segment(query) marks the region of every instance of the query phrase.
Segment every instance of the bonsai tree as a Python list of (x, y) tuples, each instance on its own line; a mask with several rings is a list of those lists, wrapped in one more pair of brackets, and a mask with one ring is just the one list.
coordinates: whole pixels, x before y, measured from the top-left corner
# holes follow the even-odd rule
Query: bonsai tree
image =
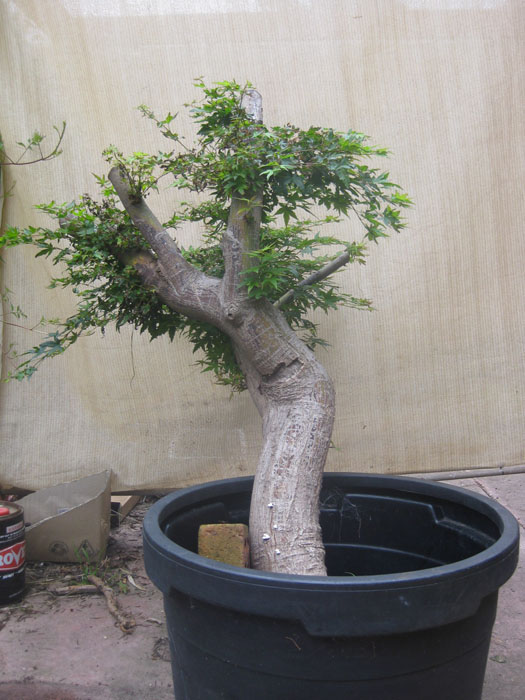
[[(334, 272), (351, 262), (364, 263), (367, 242), (374, 242), (403, 227), (401, 208), (411, 205), (408, 197), (384, 173), (366, 164), (368, 158), (387, 155), (386, 149), (368, 145), (366, 135), (353, 131), (341, 133), (328, 128), (263, 125), (261, 97), (252, 86), (223, 81), (210, 87), (198, 81), (204, 99), (187, 105), (198, 129), (195, 146), (187, 146), (173, 128), (175, 114), (159, 120), (146, 105), (139, 108), (171, 143), (171, 150), (151, 155), (139, 151), (127, 156), (113, 146), (103, 152), (110, 166), (109, 175), (96, 177), (101, 193), (99, 200), (85, 194), (73, 203), (39, 205), (56, 222), (52, 228), (9, 228), (0, 239), (2, 245), (34, 244), (38, 255), (50, 256), (62, 270), (51, 286), (71, 287), (78, 298), (77, 313), (58, 324), (44, 341), (19, 357), (20, 365), (8, 376), (18, 379), (31, 376), (43, 359), (62, 353), (83, 334), (114, 324), (118, 330), (125, 323), (153, 337), (183, 335), (204, 354), (199, 363), (234, 391), (248, 390), (262, 418), (263, 444), (255, 474), (250, 520), (251, 555), (254, 568), (294, 574), (325, 574), (324, 552), (318, 520), (321, 479), (334, 422), (335, 398), (332, 381), (312, 350), (326, 342), (317, 336), (317, 325), (308, 314), (313, 310), (329, 311), (343, 305), (369, 310), (370, 302), (341, 292), (334, 281)], [(177, 196), (170, 220), (160, 223), (145, 201), (149, 193), (167, 182), (187, 195), (183, 202)], [(203, 234), (202, 246), (183, 248), (176, 243), (177, 230), (187, 222), (200, 222)], [(347, 217), (357, 218), (363, 226), (363, 240), (351, 242), (333, 236), (332, 229)]]

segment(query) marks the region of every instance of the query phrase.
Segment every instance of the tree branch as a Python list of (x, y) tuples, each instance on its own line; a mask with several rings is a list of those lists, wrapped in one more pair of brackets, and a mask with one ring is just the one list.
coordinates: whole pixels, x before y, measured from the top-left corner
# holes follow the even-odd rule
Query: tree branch
[(146, 204), (142, 197), (134, 197), (123, 169), (119, 167), (113, 167), (109, 174), (109, 179), (112, 183), (124, 207), (132, 220), (152, 249), (157, 255), (166, 272), (196, 271), (183, 257), (177, 245)]
[(116, 248), (112, 250), (113, 255), (125, 266), (132, 266), (139, 274), (145, 286), (154, 288), (155, 290), (167, 304), (170, 295), (171, 287), (167, 284), (164, 276), (159, 273), (157, 258), (149, 250), (120, 250)]
[(155, 288), (165, 302), (173, 309), (194, 318), (214, 323), (220, 318), (219, 289), (219, 280), (209, 277), (185, 260), (177, 245), (146, 204), (142, 197), (133, 197), (124, 173), (119, 167), (113, 167), (109, 173), (109, 177), (125, 209), (133, 222), (158, 258), (148, 251), (135, 251), (128, 253), (121, 252), (122, 259), (131, 254), (131, 259), (125, 264), (132, 264), (140, 273), (145, 283)]
[(324, 266), (299, 282), (295, 288), (287, 291), (281, 298), (274, 302), (275, 307), (280, 308), (285, 304), (292, 299), (295, 293), (298, 288), (312, 285), (324, 279), (346, 264), (350, 261), (350, 254), (346, 251)]
[[(232, 197), (227, 228), (223, 236), (222, 247), (225, 265), (225, 273), (223, 281), (223, 291), (226, 302), (231, 303), (238, 295), (241, 272), (253, 265), (253, 259), (249, 256), (250, 252), (258, 249), (262, 207), (262, 192), (253, 192), (245, 196), (237, 194)], [(250, 89), (244, 93), (241, 103), (247, 114), (255, 123), (262, 123), (263, 114), (262, 105), (262, 97), (256, 90)]]
[(262, 96), (256, 89), (247, 89), (244, 93), (241, 101), (241, 105), (249, 116), (257, 123), (262, 123), (263, 119)]
[(254, 264), (253, 258), (248, 254), (252, 251), (257, 250), (259, 246), (259, 233), (261, 218), (261, 197), (257, 195), (250, 199), (238, 197), (232, 199), (227, 227), (224, 233), (221, 245), (224, 259), (225, 271), (223, 282), (223, 291), (226, 299), (231, 302), (239, 293), (239, 285), (242, 272)]

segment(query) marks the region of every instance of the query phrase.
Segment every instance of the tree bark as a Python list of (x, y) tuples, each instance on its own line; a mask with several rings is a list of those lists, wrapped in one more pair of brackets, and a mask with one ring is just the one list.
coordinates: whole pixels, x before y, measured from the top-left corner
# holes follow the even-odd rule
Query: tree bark
[(266, 302), (246, 313), (246, 318), (232, 334), (239, 363), (245, 374), (250, 393), (262, 417), (263, 444), (256, 471), (250, 514), (250, 539), (253, 568), (291, 574), (325, 574), (324, 553), (319, 523), (319, 495), (326, 456), (330, 443), (335, 411), (335, 393), (331, 379), (312, 353), (287, 325), (280, 313)]

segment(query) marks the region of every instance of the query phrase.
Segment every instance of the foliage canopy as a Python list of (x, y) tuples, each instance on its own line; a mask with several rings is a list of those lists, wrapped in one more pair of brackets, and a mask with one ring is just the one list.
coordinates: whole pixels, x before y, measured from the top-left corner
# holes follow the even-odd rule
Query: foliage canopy
[[(103, 152), (106, 160), (126, 173), (133, 198), (145, 197), (162, 182), (190, 194), (189, 201), (179, 201), (165, 227), (175, 233), (187, 222), (200, 222), (203, 228), (202, 245), (182, 249), (183, 257), (210, 276), (220, 278), (225, 273), (220, 241), (226, 228), (232, 197), (246, 199), (247, 207), (256, 194), (263, 197), (259, 248), (250, 253), (254, 264), (244, 271), (242, 285), (248, 297), (255, 300), (264, 297), (277, 305), (287, 291), (295, 290), (280, 307), (288, 322), (311, 346), (324, 343), (307, 312), (317, 309), (327, 311), (345, 305), (370, 309), (370, 301), (342, 293), (329, 275), (311, 284), (299, 284), (346, 250), (350, 262), (364, 263), (366, 245), (404, 227), (400, 209), (411, 205), (410, 200), (386, 174), (366, 162), (369, 158), (387, 156), (387, 150), (369, 145), (366, 135), (351, 130), (344, 133), (314, 126), (304, 130), (292, 125), (270, 127), (252, 120), (240, 103), (250, 86), (225, 81), (207, 87), (200, 79), (196, 85), (203, 91), (203, 100), (186, 105), (197, 126), (197, 140), (190, 148), (173, 128), (177, 116), (170, 113), (161, 120), (144, 104), (138, 108), (171, 143), (171, 149), (152, 155), (138, 151), (127, 156), (112, 145)], [(126, 263), (126, 256), (146, 249), (146, 243), (123, 209), (111, 183), (105, 176), (95, 176), (100, 190), (99, 199), (86, 195), (73, 202), (43, 204), (36, 207), (54, 219), (54, 227), (8, 228), (0, 238), (0, 247), (31, 243), (39, 249), (36, 255), (50, 257), (61, 271), (50, 286), (70, 287), (79, 299), (76, 313), (62, 322), (56, 322), (55, 330), (41, 343), (17, 358), (21, 362), (8, 378), (30, 377), (43, 359), (61, 353), (83, 334), (114, 324), (118, 330), (126, 323), (154, 338), (166, 334), (172, 339), (179, 332), (205, 353), (199, 364), (215, 373), (218, 381), (239, 390), (245, 387), (227, 336), (211, 325), (179, 315), (162, 302), (154, 291), (145, 287), (133, 266)], [(349, 216), (357, 216), (364, 229), (363, 240), (351, 243), (321, 232), (324, 225), (337, 223)]]

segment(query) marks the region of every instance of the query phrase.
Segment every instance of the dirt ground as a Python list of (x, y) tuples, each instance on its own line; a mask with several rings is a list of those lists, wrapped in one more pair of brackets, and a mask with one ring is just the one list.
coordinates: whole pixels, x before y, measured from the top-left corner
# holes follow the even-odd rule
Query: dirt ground
[[(1, 698), (11, 700), (173, 700), (169, 650), (161, 595), (145, 575), (142, 557), (142, 519), (152, 499), (136, 506), (119, 527), (111, 530), (106, 558), (98, 565), (74, 564), (28, 563), (26, 576), (27, 592), (20, 603), (0, 607), (0, 666), (2, 670)], [(130, 633), (123, 632), (109, 610), (106, 598), (98, 593), (93, 594), (60, 596), (53, 592), (58, 588), (87, 581), (89, 574), (95, 574), (111, 587), (125, 621), (134, 620), (135, 625)]]

